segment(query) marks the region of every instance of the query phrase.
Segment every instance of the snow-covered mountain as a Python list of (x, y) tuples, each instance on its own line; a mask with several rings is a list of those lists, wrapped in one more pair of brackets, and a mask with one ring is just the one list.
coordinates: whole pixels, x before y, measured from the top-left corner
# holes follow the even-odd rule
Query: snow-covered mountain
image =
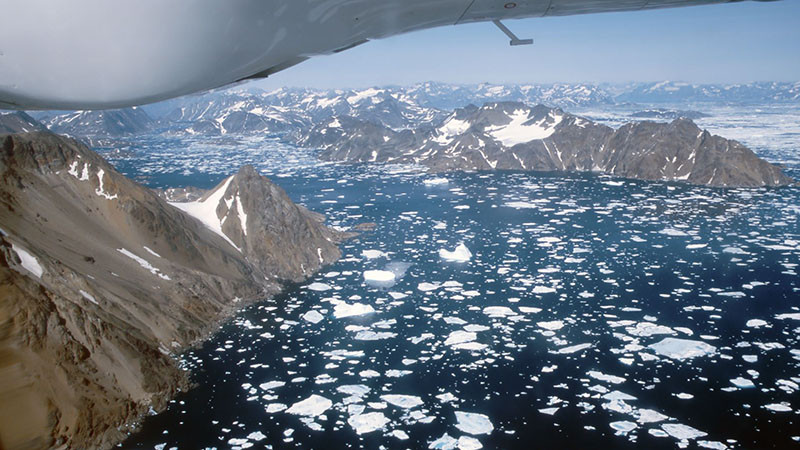
[(115, 110), (80, 111), (58, 114), (42, 120), (45, 126), (52, 132), (78, 137), (119, 137), (139, 134), (152, 131), (157, 125), (142, 108), (135, 107)]
[(734, 85), (700, 85), (665, 81), (656, 83), (633, 83), (625, 85), (598, 85), (582, 83), (532, 84), (493, 84), (463, 85), (429, 82), (402, 87), (397, 86), (326, 90), (299, 88), (282, 88), (272, 91), (237, 88), (181, 98), (143, 107), (109, 111), (84, 111), (33, 116), (42, 120), (51, 131), (85, 137), (119, 137), (157, 130), (167, 130), (174, 133), (209, 135), (256, 135), (295, 132), (327, 121), (334, 117), (347, 116), (397, 130), (432, 125), (440, 121), (455, 109), (492, 102), (520, 102), (530, 104), (544, 104), (565, 109), (633, 103), (652, 108), (659, 104), (686, 104), (705, 103), (728, 104), (759, 104), (800, 102), (800, 83), (769, 82)]
[(616, 96), (616, 101), (621, 102), (648, 103), (705, 103), (709, 102), (720, 103), (747, 104), (779, 102), (800, 102), (800, 82), (758, 82), (743, 84), (724, 85), (720, 84), (694, 84), (679, 82), (663, 81), (655, 83), (641, 83), (632, 85), (625, 91)]

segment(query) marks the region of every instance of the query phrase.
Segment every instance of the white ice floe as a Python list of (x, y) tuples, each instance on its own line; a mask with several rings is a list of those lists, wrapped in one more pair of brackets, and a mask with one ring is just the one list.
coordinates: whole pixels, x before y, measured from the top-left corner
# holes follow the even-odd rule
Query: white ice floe
[(462, 436), (458, 439), (457, 448), (460, 450), (478, 450), (484, 447), (477, 439), (469, 436)]
[(745, 325), (749, 328), (760, 328), (769, 324), (765, 321), (760, 319), (749, 319)]
[(472, 256), (471, 252), (462, 242), (452, 251), (444, 249), (439, 249), (439, 254), (440, 258), (450, 261), (457, 262), (466, 262), (470, 260)]
[(688, 440), (706, 436), (708, 434), (687, 425), (681, 424), (663, 424), (661, 427), (664, 431), (674, 438), (680, 440)]
[(444, 185), (449, 184), (449, 179), (440, 177), (438, 178), (427, 179), (423, 181), (423, 184), (427, 186), (433, 186)]
[(701, 341), (690, 340), (674, 338), (665, 338), (659, 342), (648, 346), (648, 347), (660, 355), (679, 360), (711, 355), (716, 352), (716, 347)]
[(324, 316), (315, 310), (311, 310), (311, 311), (306, 312), (302, 317), (304, 320), (313, 324), (314, 324), (318, 323), (324, 319)]
[(537, 326), (546, 330), (555, 331), (561, 329), (564, 325), (563, 321), (559, 320), (552, 321), (547, 321), (537, 322)]
[(556, 289), (551, 287), (545, 286), (536, 286), (532, 289), (532, 293), (537, 294), (542, 294), (555, 293)]
[(386, 283), (395, 282), (396, 276), (393, 272), (389, 271), (381, 270), (368, 270), (363, 273), (364, 280), (370, 282)]
[(616, 421), (609, 424), (611, 428), (615, 430), (616, 435), (624, 436), (638, 427), (638, 424), (628, 421)]
[(405, 409), (409, 409), (414, 408), (423, 404), (423, 402), (421, 398), (417, 396), (408, 395), (392, 394), (380, 395), (380, 399), (394, 406)]
[(371, 388), (365, 385), (359, 384), (357, 385), (346, 385), (338, 386), (336, 390), (341, 393), (344, 394), (358, 397), (362, 397), (371, 391)]
[(587, 343), (582, 343), (584, 344), (579, 344), (571, 346), (560, 348), (556, 353), (563, 354), (570, 354), (579, 352), (588, 348), (592, 348), (593, 344)]
[(635, 327), (626, 327), (626, 331), (630, 334), (634, 336), (643, 337), (647, 337), (655, 335), (664, 334), (672, 335), (676, 333), (670, 328), (650, 322), (638, 322)]
[(477, 333), (459, 330), (451, 332), (447, 339), (445, 341), (445, 345), (451, 346), (474, 341), (477, 339)]
[(362, 256), (367, 259), (376, 259), (388, 256), (385, 252), (378, 250), (363, 250), (362, 252)]
[(306, 399), (293, 404), (286, 412), (290, 414), (312, 417), (320, 416), (332, 406), (332, 401), (324, 397), (314, 394)]
[(24, 249), (12, 243), (11, 245), (14, 252), (16, 252), (20, 259), (22, 267), (32, 274), (38, 278), (42, 276), (44, 271), (37, 258), (30, 253)]
[(623, 383), (626, 379), (622, 377), (611, 375), (605, 374), (601, 372), (597, 371), (590, 371), (586, 374), (598, 380), (608, 382), (615, 384), (619, 384)]
[(418, 284), (418, 288), (420, 291), (427, 292), (433, 291), (438, 289), (442, 286), (438, 283), (433, 283), (423, 282)]
[(337, 303), (334, 308), (334, 318), (343, 318), (368, 314), (376, 312), (375, 311), (372, 306), (359, 303), (348, 304), (346, 303)]
[(755, 387), (754, 383), (749, 379), (741, 377), (738, 377), (731, 379), (730, 382), (737, 387), (741, 389), (746, 389)]
[(395, 338), (398, 334), (391, 332), (375, 332), (367, 330), (363, 330), (358, 332), (354, 338), (355, 340), (368, 341), (372, 341)]
[(285, 410), (289, 407), (285, 404), (281, 403), (269, 403), (265, 408), (266, 412), (269, 414), (274, 414)]
[(508, 316), (513, 316), (517, 314), (511, 309), (507, 307), (503, 306), (490, 306), (484, 308), (483, 311), (484, 314), (490, 317), (500, 318)]
[(800, 320), (800, 313), (785, 313), (783, 314), (779, 314), (775, 316), (776, 319), (781, 320), (791, 319), (792, 320)]
[(319, 282), (315, 282), (310, 284), (307, 286), (308, 289), (313, 291), (322, 292), (327, 291), (331, 289), (331, 286), (327, 284)]
[(271, 381), (260, 384), (259, 387), (260, 389), (269, 391), (280, 387), (283, 387), (286, 383), (282, 381)]
[(669, 417), (654, 410), (650, 409), (639, 409), (636, 414), (637, 416), (637, 422), (642, 424), (647, 423), (654, 423), (663, 421), (669, 419)]
[(359, 435), (372, 432), (381, 429), (391, 421), (381, 412), (369, 412), (371, 413), (362, 414), (350, 417), (347, 422)]
[(458, 441), (446, 433), (430, 443), (428, 448), (438, 450), (452, 450), (457, 449)]
[(790, 412), (793, 410), (791, 406), (788, 402), (782, 402), (780, 403), (775, 403), (764, 405), (764, 408), (773, 412)]
[(471, 413), (459, 411), (454, 412), (457, 420), (456, 427), (463, 432), (474, 435), (485, 434), (490, 434), (494, 428), (487, 415), (476, 413)]

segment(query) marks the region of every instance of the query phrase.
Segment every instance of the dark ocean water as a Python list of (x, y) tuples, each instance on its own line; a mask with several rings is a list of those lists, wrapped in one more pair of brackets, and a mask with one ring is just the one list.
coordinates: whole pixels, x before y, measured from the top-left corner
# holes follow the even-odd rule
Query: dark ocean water
[[(431, 445), (494, 448), (673, 448), (680, 446), (718, 448), (790, 448), (798, 445), (800, 364), (800, 277), (800, 189), (725, 190), (624, 180), (598, 176), (502, 172), (431, 175), (411, 167), (321, 164), (312, 155), (271, 140), (212, 142), (155, 139), (141, 142), (134, 157), (111, 160), (121, 171), (155, 188), (188, 184), (209, 188), (246, 163), (253, 163), (299, 202), (328, 216), (330, 225), (345, 227), (374, 221), (378, 228), (342, 245), (343, 258), (307, 282), (244, 310), (200, 348), (181, 356), (198, 387), (178, 397), (164, 413), (146, 418), (141, 429), (123, 444), (131, 448), (427, 448)], [(390, 270), (400, 276), (393, 285), (365, 282), (365, 270)], [(438, 253), (463, 243), (473, 255), (466, 263), (443, 260)], [(319, 409), (299, 416), (291, 406), (311, 397)], [(341, 318), (349, 304), (375, 312)], [(458, 423), (456, 412), (477, 413), (471, 426)], [(648, 346), (673, 338), (673, 354)], [(356, 433), (357, 421), (376, 424), (375, 431)], [(693, 345), (700, 349), (693, 358), (684, 353)], [(446, 178), (447, 184), (429, 184), (434, 178)]]

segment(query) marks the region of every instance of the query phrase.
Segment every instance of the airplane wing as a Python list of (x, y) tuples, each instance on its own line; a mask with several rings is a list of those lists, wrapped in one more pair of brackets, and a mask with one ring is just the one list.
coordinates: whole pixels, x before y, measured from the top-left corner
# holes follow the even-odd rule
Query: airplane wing
[(0, 108), (19, 109), (102, 109), (144, 104), (227, 85), (242, 80), (263, 77), (292, 66), (316, 55), (335, 53), (372, 40), (420, 29), (478, 21), (636, 10), (727, 2), (728, 0), (254, 0), (4, 0), (2, 7), (4, 20), (0, 30)]

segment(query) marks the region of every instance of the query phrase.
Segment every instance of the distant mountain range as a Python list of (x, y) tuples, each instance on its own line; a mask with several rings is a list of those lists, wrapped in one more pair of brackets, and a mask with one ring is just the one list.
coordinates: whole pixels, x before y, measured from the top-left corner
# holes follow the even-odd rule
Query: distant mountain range
[[(174, 191), (171, 201), (121, 175), (108, 163), (78, 141), (44, 131), (0, 135), (0, 294), (0, 344), (5, 370), (0, 373), (5, 411), (16, 410), (16, 430), (4, 429), (4, 444), (26, 448), (110, 448), (127, 435), (129, 425), (189, 387), (185, 373), (172, 356), (212, 332), (217, 324), (245, 304), (277, 294), (284, 281), (301, 281), (340, 256), (336, 243), (345, 236), (323, 225), (323, 217), (291, 202), (286, 193), (247, 165), (209, 191), (188, 188), (189, 196)], [(19, 114), (0, 115), (0, 129), (39, 129), (35, 121)]]
[(682, 118), (669, 123), (639, 122), (627, 124), (616, 130), (554, 108), (539, 105), (535, 107), (515, 102), (491, 102), (478, 107), (472, 105), (458, 109), (435, 127), (399, 130), (347, 116), (333, 118), (309, 130), (295, 135), (298, 145), (322, 149), (320, 157), (328, 160), (352, 162), (413, 163), (424, 165), (436, 171), (455, 170), (506, 170), (596, 172), (635, 179), (679, 181), (708, 186), (781, 186), (795, 183), (782, 173), (780, 168), (764, 161), (740, 143), (712, 135), (696, 126), (690, 119)]
[(315, 125), (334, 116), (349, 116), (395, 129), (414, 128), (438, 122), (453, 110), (470, 104), (481, 105), (487, 102), (520, 102), (530, 104), (544, 104), (566, 109), (619, 104), (634, 104), (652, 108), (657, 105), (718, 104), (751, 104), (800, 103), (800, 83), (772, 82), (731, 85), (702, 85), (674, 82), (638, 83), (622, 86), (580, 84), (552, 84), (504, 85), (484, 84), (467, 86), (428, 82), (406, 87), (390, 87), (353, 90), (319, 90), (296, 88), (284, 88), (273, 91), (235, 89), (186, 97), (143, 107), (119, 110), (72, 112), (68, 113), (44, 112), (31, 113), (52, 131), (68, 135), (93, 138), (118, 137), (156, 131), (193, 135), (207, 135), (283, 133)]

